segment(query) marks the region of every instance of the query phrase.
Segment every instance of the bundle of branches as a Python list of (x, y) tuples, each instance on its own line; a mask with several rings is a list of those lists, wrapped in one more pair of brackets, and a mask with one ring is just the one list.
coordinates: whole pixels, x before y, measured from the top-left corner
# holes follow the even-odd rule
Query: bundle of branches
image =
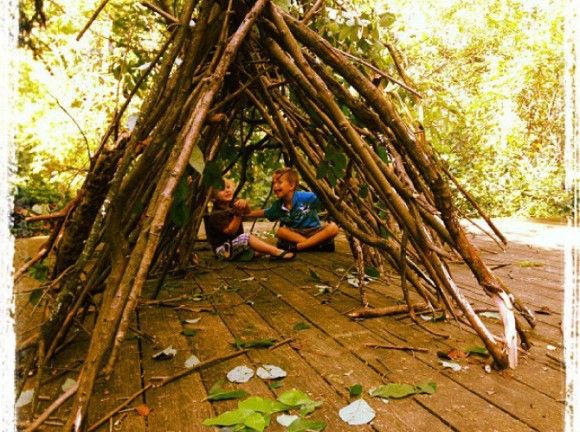
[[(163, 276), (176, 262), (187, 263), (206, 207), (209, 187), (220, 183), (222, 172), (215, 160), (224, 142), (239, 138), (238, 157), (243, 171), (250, 155), (271, 146), (279, 148), (288, 164), (297, 167), (307, 185), (317, 193), (328, 211), (350, 238), (354, 253), (391, 266), (401, 274), (403, 296), (412, 312), (409, 290), (413, 289), (423, 298), (425, 307), (444, 310), (475, 329), (499, 367), (516, 367), (518, 330), (525, 347), (525, 335), (515, 310), (533, 325), (534, 318), (484, 263), (461, 227), (447, 173), (425, 137), (421, 125), (404, 117), (392, 97), (374, 77), (377, 69), (340, 51), (307, 26), (310, 11), (299, 20), (267, 0), (186, 0), (179, 19), (164, 14), (173, 29), (146, 74), (158, 63), (158, 72), (134, 130), (117, 135), (122, 109), (112, 122), (74, 207), (67, 218), (58, 246), (51, 290), (53, 299), (36, 345), (40, 362), (48, 360), (66, 340), (76, 317), (89, 306), (92, 295), (102, 291), (95, 328), (78, 383), (72, 415), (65, 430), (79, 430), (84, 423), (95, 379), (105, 360), (104, 375), (110, 375), (144, 285), (152, 270)], [(493, 335), (484, 325), (451, 276), (446, 261), (461, 257), (501, 312), (505, 331), (503, 336)], [(402, 72), (402, 90), (418, 95)]]

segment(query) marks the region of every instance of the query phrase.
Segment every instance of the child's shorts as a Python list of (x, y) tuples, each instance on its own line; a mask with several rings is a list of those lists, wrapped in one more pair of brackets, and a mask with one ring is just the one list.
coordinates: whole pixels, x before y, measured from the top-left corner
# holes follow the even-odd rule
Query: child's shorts
[(227, 242), (216, 248), (215, 253), (217, 259), (224, 260), (232, 260), (244, 253), (246, 251), (251, 250), (249, 244), (250, 233), (244, 233)]

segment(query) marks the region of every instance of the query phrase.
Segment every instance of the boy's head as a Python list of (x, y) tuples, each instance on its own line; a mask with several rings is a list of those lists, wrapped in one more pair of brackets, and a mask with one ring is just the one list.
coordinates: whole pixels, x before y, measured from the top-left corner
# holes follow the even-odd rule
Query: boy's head
[(293, 168), (285, 168), (274, 171), (272, 178), (273, 184), (273, 190), (277, 198), (285, 199), (291, 198), (298, 186), (299, 180), (299, 176), (297, 171)]
[(224, 187), (220, 190), (216, 188), (213, 188), (211, 194), (211, 201), (216, 202), (228, 203), (232, 201), (235, 190), (235, 185), (232, 179), (224, 179)]

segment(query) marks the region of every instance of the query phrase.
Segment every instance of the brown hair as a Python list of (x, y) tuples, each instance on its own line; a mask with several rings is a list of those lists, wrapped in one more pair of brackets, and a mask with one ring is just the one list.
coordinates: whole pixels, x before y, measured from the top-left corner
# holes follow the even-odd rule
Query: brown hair
[(217, 198), (217, 194), (225, 189), (228, 182), (229, 182), (233, 185), (235, 184), (233, 180), (229, 178), (225, 178), (224, 181), (224, 185), (223, 187), (219, 189), (214, 187), (213, 186), (211, 190), (210, 199), (211, 201), (215, 201)]
[(280, 178), (278, 177), (286, 176), (289, 182), (289, 183), (293, 184), (297, 189), (299, 182), (299, 175), (295, 168), (287, 167), (285, 168), (279, 169), (274, 171), (273, 175), (273, 179)]

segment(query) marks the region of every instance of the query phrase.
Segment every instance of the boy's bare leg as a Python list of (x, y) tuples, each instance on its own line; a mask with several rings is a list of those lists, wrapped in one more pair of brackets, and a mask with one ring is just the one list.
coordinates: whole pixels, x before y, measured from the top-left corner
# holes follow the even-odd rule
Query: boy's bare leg
[(306, 249), (322, 243), (333, 238), (337, 235), (339, 230), (337, 225), (333, 222), (328, 223), (330, 224), (325, 225), (323, 229), (317, 232), (310, 237), (306, 238), (302, 241), (298, 241), (296, 247), (298, 251)]
[(286, 227), (280, 227), (276, 233), (276, 237), (281, 240), (298, 244), (307, 240), (307, 238), (299, 233), (290, 229)]
[(257, 252), (264, 253), (273, 256), (278, 256), (284, 252), (284, 250), (278, 248), (258, 238), (253, 235), (250, 235), (248, 245), (249, 243), (250, 248)]

